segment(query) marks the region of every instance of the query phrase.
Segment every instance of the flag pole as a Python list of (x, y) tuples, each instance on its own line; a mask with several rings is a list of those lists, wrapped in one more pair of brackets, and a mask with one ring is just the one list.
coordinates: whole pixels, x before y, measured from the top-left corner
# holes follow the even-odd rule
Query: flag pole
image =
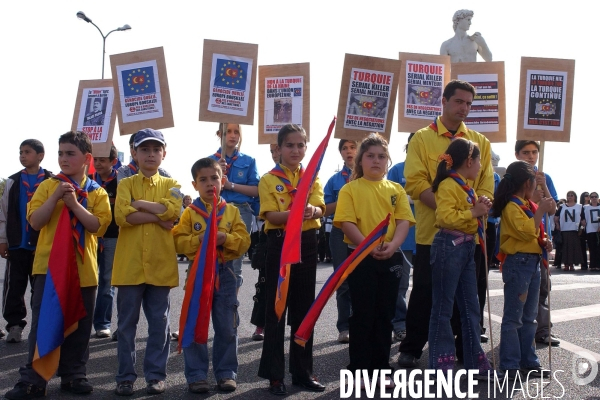
[[(552, 340), (551, 329), (552, 325), (551, 320), (551, 313), (550, 272), (549, 265), (546, 271), (547, 277), (546, 279), (547, 283), (547, 294), (548, 312), (549, 316), (548, 321), (548, 340), (549, 368), (552, 372)], [(540, 141), (540, 145), (538, 161), (538, 169), (541, 173), (543, 170), (544, 155), (545, 145), (545, 141)], [(550, 238), (549, 221), (550, 216), (545, 213), (544, 218), (547, 222), (544, 224), (546, 232), (546, 239)], [(542, 189), (539, 185), (537, 189)]]

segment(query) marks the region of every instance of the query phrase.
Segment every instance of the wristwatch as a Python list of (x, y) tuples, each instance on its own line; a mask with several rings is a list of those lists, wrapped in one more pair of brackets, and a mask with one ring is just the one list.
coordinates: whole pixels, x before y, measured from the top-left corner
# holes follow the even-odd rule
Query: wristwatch
[(233, 191), (234, 191), (235, 184), (232, 182), (231, 181), (231, 186), (230, 190)]
[(315, 219), (315, 216), (317, 212), (317, 207), (314, 207), (313, 213), (312, 215), (312, 219)]

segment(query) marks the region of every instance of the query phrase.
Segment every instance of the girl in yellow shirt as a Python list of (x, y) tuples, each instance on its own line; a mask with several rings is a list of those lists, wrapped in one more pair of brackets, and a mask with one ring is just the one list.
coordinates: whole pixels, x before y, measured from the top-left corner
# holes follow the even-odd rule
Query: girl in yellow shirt
[(460, 313), (462, 331), (464, 367), (469, 370), (477, 369), (482, 376), (486, 376), (491, 367), (480, 344), (480, 318), (474, 257), (478, 231), (483, 231), (483, 222), (481, 218), (487, 215), (492, 203), (486, 196), (477, 197), (473, 189), (467, 184), (467, 180), (474, 181), (477, 177), (481, 167), (479, 146), (468, 140), (459, 138), (452, 141), (445, 154), (441, 155), (436, 176), (432, 185), (436, 203), (436, 227), (441, 229), (436, 233), (431, 249), (430, 258), (432, 278), (432, 306), (429, 333), (429, 368), (445, 371), (452, 371), (456, 359), (454, 337), (450, 323), (455, 299)]
[(530, 200), (536, 190), (535, 171), (531, 165), (523, 161), (518, 161), (509, 165), (505, 174), (498, 187), (493, 205), (494, 217), (501, 216), (500, 231), (500, 259), (504, 258), (502, 265), (502, 276), (504, 284), (504, 309), (501, 327), (500, 356), (500, 368), (508, 375), (509, 379), (515, 379), (519, 371), (526, 376), (532, 377), (549, 376), (549, 370), (543, 371), (535, 351), (534, 339), (537, 327), (536, 318), (538, 310), (538, 301), (540, 286), (540, 264), (543, 249), (552, 250), (551, 241), (545, 237), (542, 222), (543, 215), (556, 209), (555, 201), (550, 197), (542, 197), (538, 206)]

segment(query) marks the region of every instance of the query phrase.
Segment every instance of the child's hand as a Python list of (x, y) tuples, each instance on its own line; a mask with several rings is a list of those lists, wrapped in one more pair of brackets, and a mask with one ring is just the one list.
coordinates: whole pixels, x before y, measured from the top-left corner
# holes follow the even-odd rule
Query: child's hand
[(483, 203), (488, 207), (488, 211), (492, 206), (492, 201), (488, 198), (485, 196), (483, 195), (478, 198), (478, 202)]
[(471, 210), (472, 214), (474, 218), (478, 218), (487, 214), (489, 210), (490, 207), (486, 204), (482, 202), (478, 201)]
[(304, 211), (304, 220), (308, 220), (313, 219), (313, 217), (316, 211), (316, 207), (309, 204), (308, 204)]
[(550, 213), (554, 212), (555, 208), (555, 203), (553, 199), (549, 197), (542, 197), (538, 204), (538, 210), (541, 210), (541, 212), (546, 213)]
[(7, 259), (9, 258), (8, 245), (7, 243), (0, 243), (0, 257)]
[(174, 220), (163, 221), (161, 220), (157, 222), (160, 226), (169, 231), (173, 229), (174, 224)]
[(63, 194), (62, 198), (66, 206), (71, 210), (77, 206), (78, 204), (76, 195), (74, 190), (71, 186), (72, 191), (70, 191), (66, 190)]
[(546, 250), (549, 254), (553, 249), (552, 241), (547, 238), (543, 240), (545, 240), (545, 244)]
[(228, 171), (227, 170), (227, 163), (225, 159), (226, 158), (222, 158), (218, 160), (218, 162), (221, 167), (223, 174), (223, 175), (227, 175)]
[(385, 243), (381, 246), (377, 246), (371, 253), (372, 256), (377, 260), (386, 260), (392, 257), (395, 252), (398, 249), (394, 247), (389, 243)]
[(217, 232), (217, 246), (223, 245), (225, 242), (227, 235), (226, 237), (226, 233), (222, 232)]
[(60, 182), (58, 186), (53, 194), (55, 201), (57, 201), (63, 198), (66, 191), (67, 192), (74, 192), (74, 189), (70, 183), (64, 182)]

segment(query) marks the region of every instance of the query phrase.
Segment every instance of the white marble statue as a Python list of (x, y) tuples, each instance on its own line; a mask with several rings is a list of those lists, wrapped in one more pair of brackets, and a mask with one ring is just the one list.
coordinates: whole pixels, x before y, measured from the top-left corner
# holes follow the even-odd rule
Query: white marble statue
[(440, 50), (440, 55), (450, 55), (452, 63), (463, 62), (477, 62), (477, 54), (478, 52), (485, 61), (492, 61), (492, 54), (481, 34), (477, 32), (470, 36), (467, 33), (470, 27), (472, 18), (474, 14), (472, 10), (457, 10), (453, 17), (453, 28), (456, 35), (443, 43)]

